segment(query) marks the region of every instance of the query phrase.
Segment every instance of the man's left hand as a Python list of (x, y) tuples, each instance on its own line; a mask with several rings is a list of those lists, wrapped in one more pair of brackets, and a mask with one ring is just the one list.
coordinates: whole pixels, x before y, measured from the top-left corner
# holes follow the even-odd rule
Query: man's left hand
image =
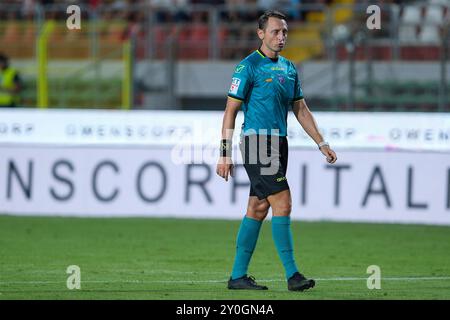
[(327, 162), (333, 164), (331, 163), (335, 163), (337, 159), (336, 153), (328, 146), (324, 146), (320, 148), (320, 150), (326, 157)]

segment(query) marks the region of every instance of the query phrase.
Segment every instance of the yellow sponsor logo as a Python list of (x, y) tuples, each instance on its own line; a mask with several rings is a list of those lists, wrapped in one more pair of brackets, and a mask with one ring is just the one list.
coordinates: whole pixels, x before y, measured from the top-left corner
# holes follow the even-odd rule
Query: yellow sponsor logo
[(236, 73), (240, 73), (245, 67), (245, 65), (240, 65), (236, 67), (235, 71)]
[(271, 78), (269, 78), (264, 81), (266, 82), (271, 82), (274, 80)]

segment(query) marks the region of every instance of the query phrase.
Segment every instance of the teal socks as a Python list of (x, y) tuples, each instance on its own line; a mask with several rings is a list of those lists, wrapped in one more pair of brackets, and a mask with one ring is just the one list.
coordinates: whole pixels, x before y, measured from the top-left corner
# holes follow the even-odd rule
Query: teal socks
[(242, 277), (247, 274), (248, 266), (254, 250), (256, 246), (257, 241), (262, 222), (245, 216), (242, 221), (237, 237), (236, 254), (231, 277), (233, 280)]
[[(254, 250), (255, 249), (262, 222), (245, 216), (242, 222), (237, 236), (236, 255), (233, 267), (231, 278), (236, 279), (242, 277), (247, 274), (248, 267)], [(294, 258), (293, 251), (293, 243), (290, 225), (290, 216), (272, 216), (272, 233), (274, 242), (279, 256), (285, 269), (286, 279), (289, 279), (294, 273), (298, 271)]]
[(272, 233), (276, 248), (279, 256), (285, 269), (286, 279), (289, 279), (294, 273), (298, 271), (294, 258), (293, 251), (293, 243), (290, 225), (290, 216), (272, 216)]

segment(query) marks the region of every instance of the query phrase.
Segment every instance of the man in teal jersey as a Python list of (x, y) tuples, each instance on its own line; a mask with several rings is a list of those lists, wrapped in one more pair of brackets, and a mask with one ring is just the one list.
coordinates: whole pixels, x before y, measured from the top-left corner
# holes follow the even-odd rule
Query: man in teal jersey
[(314, 287), (315, 282), (299, 272), (294, 258), (292, 237), (290, 225), (291, 196), (286, 176), (288, 151), (287, 138), (287, 110), (292, 109), (299, 123), (318, 146), (328, 163), (334, 163), (338, 158), (319, 132), (314, 118), (305, 101), (296, 69), (290, 61), (279, 55), (286, 43), (288, 29), (285, 16), (277, 11), (267, 11), (259, 18), (257, 34), (262, 42), (260, 48), (248, 56), (237, 65), (230, 86), (222, 127), (221, 155), (218, 162), (216, 172), (227, 181), (229, 176), (233, 176), (233, 164), (231, 160), (231, 145), (237, 112), (241, 107), (244, 114), (240, 144), (240, 148), (244, 161), (244, 167), (249, 177), (251, 187), (246, 214), (241, 224), (237, 237), (236, 254), (231, 276), (228, 282), (228, 289), (267, 290), (266, 286), (258, 285), (253, 277), (247, 275), (248, 266), (258, 238), (261, 225), (268, 213), (268, 209), (272, 207), (272, 234), (279, 256), (284, 267), (289, 291), (301, 291)]

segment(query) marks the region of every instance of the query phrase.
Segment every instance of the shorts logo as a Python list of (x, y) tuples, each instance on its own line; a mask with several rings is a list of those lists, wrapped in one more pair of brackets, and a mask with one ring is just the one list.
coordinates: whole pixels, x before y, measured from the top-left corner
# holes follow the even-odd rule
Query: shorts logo
[(229, 93), (233, 94), (237, 94), (241, 80), (238, 78), (234, 78), (236, 77), (232, 78), (232, 83), (229, 90)]
[(285, 177), (280, 177), (276, 179), (276, 182), (279, 182), (287, 180), (287, 178)]

